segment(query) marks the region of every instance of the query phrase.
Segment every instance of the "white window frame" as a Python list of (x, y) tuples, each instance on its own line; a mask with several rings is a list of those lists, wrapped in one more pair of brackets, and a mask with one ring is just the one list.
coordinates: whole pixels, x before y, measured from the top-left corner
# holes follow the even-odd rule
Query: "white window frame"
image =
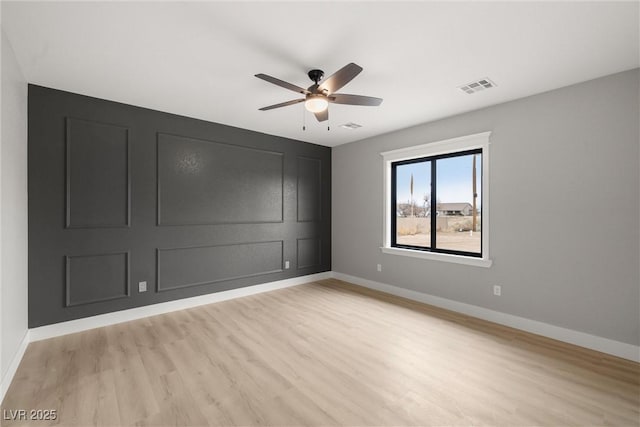
[[(411, 257), (484, 267), (489, 267), (493, 264), (489, 254), (489, 220), (490, 210), (489, 195), (490, 191), (489, 184), (489, 149), (491, 131), (449, 139), (406, 148), (383, 152), (379, 154), (383, 157), (384, 179), (384, 204), (383, 245), (381, 249), (382, 253)], [(431, 252), (391, 247), (391, 223), (392, 219), (391, 210), (391, 163), (399, 161), (464, 151), (482, 148), (482, 258), (460, 255)]]

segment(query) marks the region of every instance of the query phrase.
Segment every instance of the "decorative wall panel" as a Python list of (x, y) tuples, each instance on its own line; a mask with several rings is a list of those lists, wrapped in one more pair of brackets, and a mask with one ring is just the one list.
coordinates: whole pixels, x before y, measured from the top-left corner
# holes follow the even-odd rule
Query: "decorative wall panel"
[(313, 221), (321, 221), (321, 159), (302, 157), (298, 157), (297, 162), (298, 169), (297, 184), (297, 219), (300, 222)]
[(283, 218), (283, 153), (256, 149), (161, 133), (158, 138), (158, 225), (186, 225), (281, 222)]
[(158, 274), (158, 291), (163, 291), (180, 288), (196, 286), (282, 271), (283, 259), (283, 241), (270, 241), (197, 247), (158, 249), (157, 254)]
[(71, 118), (66, 119), (66, 226), (70, 228), (125, 227), (129, 225), (130, 210), (129, 206), (130, 196), (129, 163), (129, 133), (127, 128), (119, 126)]
[(318, 238), (304, 238), (300, 239), (297, 239), (297, 268), (299, 269), (317, 266), (321, 264), (321, 240)]
[(66, 306), (69, 307), (127, 297), (130, 295), (129, 266), (129, 252), (91, 255), (66, 256)]

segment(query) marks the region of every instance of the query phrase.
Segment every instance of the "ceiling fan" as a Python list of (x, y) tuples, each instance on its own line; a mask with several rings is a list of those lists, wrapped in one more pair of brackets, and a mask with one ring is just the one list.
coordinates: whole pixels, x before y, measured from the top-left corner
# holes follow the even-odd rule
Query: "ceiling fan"
[(372, 97), (356, 95), (335, 93), (359, 74), (364, 69), (354, 63), (350, 63), (345, 66), (329, 77), (321, 82), (324, 75), (324, 71), (317, 69), (313, 69), (308, 72), (308, 76), (314, 83), (306, 89), (265, 74), (257, 74), (254, 76), (289, 90), (305, 95), (305, 97), (261, 108), (259, 110), (264, 111), (296, 104), (304, 102), (307, 110), (313, 113), (319, 122), (328, 120), (328, 103), (367, 106), (379, 106), (384, 99)]

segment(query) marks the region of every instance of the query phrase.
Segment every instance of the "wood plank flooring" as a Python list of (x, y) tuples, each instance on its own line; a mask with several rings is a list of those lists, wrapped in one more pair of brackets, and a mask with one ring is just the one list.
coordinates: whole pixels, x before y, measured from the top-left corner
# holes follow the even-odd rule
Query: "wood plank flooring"
[(353, 425), (364, 426), (436, 425), (547, 426), (601, 425), (639, 426), (640, 420), (640, 365), (631, 362), (331, 279), (42, 341), (30, 344), (3, 403), (3, 419), (11, 409), (56, 409), (58, 418), (53, 421), (2, 421), (2, 425), (126, 426), (167, 425)]

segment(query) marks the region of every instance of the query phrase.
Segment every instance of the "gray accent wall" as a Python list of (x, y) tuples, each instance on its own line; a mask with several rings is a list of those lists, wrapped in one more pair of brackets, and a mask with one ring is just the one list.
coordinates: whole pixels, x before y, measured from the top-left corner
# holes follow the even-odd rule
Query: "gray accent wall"
[[(98, 314), (331, 270), (331, 148), (32, 85), (29, 89), (29, 327), (35, 327)], [(147, 292), (138, 292), (138, 282), (147, 281)]]
[[(639, 105), (640, 71), (636, 69), (529, 97), (333, 148), (332, 154), (333, 192), (332, 266), (334, 271), (502, 312), (634, 345), (640, 344), (640, 200)], [(493, 267), (485, 268), (391, 255), (381, 253), (383, 217), (383, 170), (381, 152), (477, 133), (492, 130), (490, 152), (490, 249)], [(492, 296), (492, 285), (502, 285), (502, 297)], [(382, 272), (375, 271), (377, 263), (382, 264)]]

